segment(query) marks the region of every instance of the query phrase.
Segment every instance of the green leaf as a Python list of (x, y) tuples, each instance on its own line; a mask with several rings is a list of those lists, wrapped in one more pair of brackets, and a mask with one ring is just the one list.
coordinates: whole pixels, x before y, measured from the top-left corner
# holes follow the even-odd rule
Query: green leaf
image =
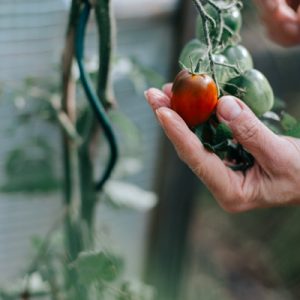
[[(54, 171), (52, 162), (52, 150), (47, 140), (42, 137), (38, 137), (31, 140), (27, 140), (25, 144), (19, 145), (9, 153), (8, 153), (4, 167), (5, 173), (7, 180), (0, 185), (0, 190), (4, 192), (23, 192), (46, 191), (56, 190), (59, 186), (59, 182)], [(28, 174), (25, 177), (24, 174)]]
[(291, 129), (286, 131), (285, 134), (286, 135), (291, 137), (300, 138), (300, 123), (297, 123), (296, 126), (295, 126)]
[(225, 124), (222, 123), (218, 125), (214, 139), (214, 143), (217, 144), (223, 143), (225, 141), (233, 138), (233, 135), (231, 129)]
[(297, 121), (294, 117), (289, 114), (285, 112), (282, 114), (281, 124), (284, 130), (289, 131), (291, 130), (298, 125)]
[(211, 144), (207, 143), (203, 143), (203, 146), (210, 152), (215, 152), (215, 150), (213, 146)]
[(276, 96), (274, 100), (274, 104), (272, 110), (272, 111), (279, 112), (280, 112), (286, 108), (286, 103), (284, 102), (285, 101), (277, 97)]
[(121, 140), (119, 144), (122, 145), (122, 150), (124, 150), (128, 155), (129, 153), (132, 157), (132, 154), (136, 155), (140, 154), (140, 152), (142, 141), (142, 136), (140, 131), (134, 123), (123, 113), (119, 110), (113, 110), (109, 112), (109, 116), (114, 126), (118, 127), (118, 132), (119, 136), (118, 136)]
[(195, 133), (202, 143), (211, 144), (213, 143), (213, 137), (215, 133), (213, 128), (209, 122), (206, 122), (206, 123), (199, 125), (195, 128)]
[(91, 284), (97, 281), (114, 281), (119, 275), (122, 268), (122, 262), (120, 258), (113, 255), (109, 253), (105, 253), (101, 251), (99, 252), (81, 252), (78, 257), (70, 266), (77, 271), (79, 280), (83, 284)]
[(118, 300), (152, 300), (157, 299), (156, 291), (155, 291), (154, 287), (145, 284), (139, 281), (135, 281), (131, 280), (130, 281), (126, 281), (121, 283), (120, 291), (122, 292), (117, 299)]
[(279, 135), (283, 134), (283, 130), (281, 125), (280, 122), (269, 119), (262, 118), (261, 120), (262, 122), (263, 123), (272, 131), (276, 134), (280, 134)]

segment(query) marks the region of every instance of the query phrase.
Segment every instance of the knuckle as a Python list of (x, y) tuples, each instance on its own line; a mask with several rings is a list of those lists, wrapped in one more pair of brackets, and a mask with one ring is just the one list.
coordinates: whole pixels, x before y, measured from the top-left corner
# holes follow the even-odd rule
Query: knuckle
[(252, 141), (258, 137), (259, 133), (259, 121), (255, 118), (253, 118), (248, 121), (237, 125), (236, 134), (236, 138), (246, 143)]
[(176, 150), (176, 152), (178, 156), (181, 161), (185, 161), (185, 156), (183, 150), (181, 148), (177, 147)]
[(181, 160), (185, 162), (187, 162), (188, 154), (187, 152), (184, 144), (180, 144), (178, 145), (179, 144), (175, 145), (175, 149), (177, 154), (180, 159)]
[[(191, 169), (195, 175), (196, 174), (199, 178), (203, 179), (204, 175), (206, 174), (205, 167), (204, 163), (201, 163), (201, 161), (197, 161), (196, 163), (192, 164), (190, 164)], [(207, 175), (206, 176), (207, 178)]]
[(235, 190), (233, 194), (229, 196), (221, 202), (221, 205), (224, 210), (228, 213), (233, 214), (241, 213), (249, 210), (250, 209), (250, 205), (248, 205), (249, 201), (248, 200), (248, 195), (241, 190), (237, 189), (239, 190)]
[(245, 211), (245, 208), (242, 206), (240, 201), (236, 199), (233, 200), (224, 202), (221, 203), (221, 206), (225, 212), (232, 214), (237, 214), (242, 212)]
[(232, 214), (236, 214), (245, 212), (250, 210), (251, 209), (250, 205), (249, 207), (245, 205), (241, 205), (238, 203), (223, 203), (222, 207), (225, 212)]
[(295, 174), (299, 174), (300, 170), (300, 163), (294, 158), (299, 156), (300, 150), (299, 146), (296, 142), (295, 144), (293, 139), (286, 137), (278, 142), (279, 147), (272, 149), (272, 159), (270, 160), (273, 173), (282, 176), (284, 173), (284, 176), (290, 178), (294, 178)]
[(237, 208), (237, 206), (236, 206), (231, 203), (222, 203), (221, 206), (224, 211), (231, 214), (235, 214), (238, 213)]

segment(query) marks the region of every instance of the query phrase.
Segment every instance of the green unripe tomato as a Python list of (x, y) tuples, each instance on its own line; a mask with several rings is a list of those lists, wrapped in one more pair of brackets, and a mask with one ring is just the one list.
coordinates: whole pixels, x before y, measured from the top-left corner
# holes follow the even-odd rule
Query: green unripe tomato
[[(268, 81), (264, 75), (260, 71), (253, 69), (247, 71), (240, 76), (236, 77), (232, 79), (225, 85), (224, 90), (228, 93), (239, 98), (250, 107), (250, 108), (257, 116), (261, 116), (272, 108), (274, 103), (274, 96), (273, 91)], [(242, 93), (240, 89), (245, 90)]]
[[(214, 62), (218, 64), (215, 64), (215, 72), (217, 80), (220, 86), (222, 86), (231, 78), (230, 75), (230, 71), (228, 68), (228, 67), (220, 65), (221, 64), (228, 64), (229, 62), (227, 58), (224, 55), (220, 54), (214, 54), (213, 57)], [(207, 63), (208, 65), (208, 61), (207, 59)]]
[(206, 46), (198, 40), (197, 39), (193, 39), (185, 45), (180, 55), (179, 60), (183, 65), (189, 69), (191, 69), (191, 64), (193, 64), (194, 69), (200, 59), (203, 58), (206, 53)]
[[(202, 44), (199, 40), (192, 40), (185, 46), (181, 53), (179, 60), (181, 64), (191, 72), (195, 72), (196, 67), (200, 60), (200, 68), (197, 72), (206, 72), (209, 68), (209, 60), (207, 55), (206, 46)], [(228, 68), (222, 66), (218, 64), (215, 64), (215, 69), (216, 75), (218, 82), (223, 83), (227, 82), (231, 78), (229, 72)], [(217, 63), (228, 64), (228, 59), (224, 55), (220, 54), (213, 54), (213, 60)]]
[[(224, 23), (234, 34), (239, 33), (242, 25), (242, 17), (239, 8), (235, 6), (223, 12), (221, 16), (224, 21)], [(212, 6), (206, 3), (205, 8), (208, 14), (215, 20), (217, 26), (215, 29), (209, 22), (209, 26), (210, 36), (213, 44), (213, 48), (217, 46), (217, 42), (216, 39), (218, 38), (220, 29), (220, 23), (218, 15), (218, 11)], [(203, 24), (201, 16), (198, 16), (196, 24), (196, 36), (200, 41), (205, 42), (205, 38)], [(231, 35), (228, 31), (224, 30), (222, 35), (221, 40), (225, 45), (231, 36)], [(227, 4), (222, 4), (225, 5)]]
[[(207, 47), (197, 39), (194, 39), (187, 43), (183, 49), (180, 56), (179, 60), (182, 65), (180, 67), (186, 68), (192, 73), (196, 71), (196, 67), (201, 58), (200, 66), (199, 72), (207, 72), (209, 69), (209, 60), (207, 54)], [(220, 84), (224, 83), (229, 80), (232, 76), (230, 77), (229, 69), (218, 64), (215, 64), (215, 70), (217, 79)], [(216, 63), (227, 64), (229, 63), (227, 58), (221, 54), (214, 54), (213, 59)]]
[(253, 60), (249, 52), (244, 46), (240, 45), (235, 45), (237, 46), (230, 46), (221, 54), (225, 55), (228, 60), (230, 64), (237, 66), (241, 71), (242, 72), (244, 72), (248, 70), (253, 69)]
[[(242, 25), (242, 16), (240, 10), (235, 6), (234, 6), (225, 13), (224, 14), (224, 23), (234, 32), (232, 33), (236, 33), (240, 32)], [(230, 35), (226, 30), (223, 34), (223, 38), (221, 38), (227, 41), (230, 36)]]

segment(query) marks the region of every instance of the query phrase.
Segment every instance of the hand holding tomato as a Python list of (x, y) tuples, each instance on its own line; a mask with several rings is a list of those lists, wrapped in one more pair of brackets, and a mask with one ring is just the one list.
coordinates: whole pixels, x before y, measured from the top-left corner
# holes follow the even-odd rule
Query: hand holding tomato
[(172, 95), (172, 84), (164, 86), (164, 92), (156, 89), (150, 89), (145, 94), (148, 101), (168, 137), (174, 145), (180, 157), (208, 187), (223, 208), (230, 212), (240, 212), (259, 208), (300, 203), (300, 192), (298, 188), (300, 177), (300, 140), (276, 135), (260, 122), (250, 109), (242, 101), (230, 96), (226, 96), (220, 99), (217, 106), (217, 115), (219, 120), (229, 126), (236, 140), (246, 148), (255, 158), (255, 165), (246, 172), (235, 172), (228, 168), (219, 157), (205, 149), (198, 138), (188, 127), (179, 115), (169, 107)]
[(283, 46), (292, 46), (296, 45), (300, 43), (300, 0), (253, 0), (260, 10), (262, 18), (267, 28), (270, 38), (279, 44)]

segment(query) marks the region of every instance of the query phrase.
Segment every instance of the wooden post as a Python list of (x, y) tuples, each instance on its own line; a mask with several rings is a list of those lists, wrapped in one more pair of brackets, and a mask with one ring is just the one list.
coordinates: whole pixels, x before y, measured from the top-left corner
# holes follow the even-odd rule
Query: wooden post
[[(175, 300), (179, 298), (185, 252), (186, 239), (189, 228), (189, 225), (194, 205), (194, 197), (197, 185), (199, 185), (199, 181), (192, 173), (187, 166), (182, 163), (175, 152), (173, 146), (164, 138), (161, 147), (159, 165), (156, 186), (156, 190), (159, 196), (159, 204), (152, 217), (150, 228), (146, 274), (146, 280), (156, 288), (158, 293), (158, 299), (169, 300)], [(174, 17), (174, 50), (173, 69), (171, 79), (178, 71), (178, 59), (180, 51), (186, 42), (194, 36), (195, 20), (196, 12), (191, 1), (181, 0), (177, 11)]]

